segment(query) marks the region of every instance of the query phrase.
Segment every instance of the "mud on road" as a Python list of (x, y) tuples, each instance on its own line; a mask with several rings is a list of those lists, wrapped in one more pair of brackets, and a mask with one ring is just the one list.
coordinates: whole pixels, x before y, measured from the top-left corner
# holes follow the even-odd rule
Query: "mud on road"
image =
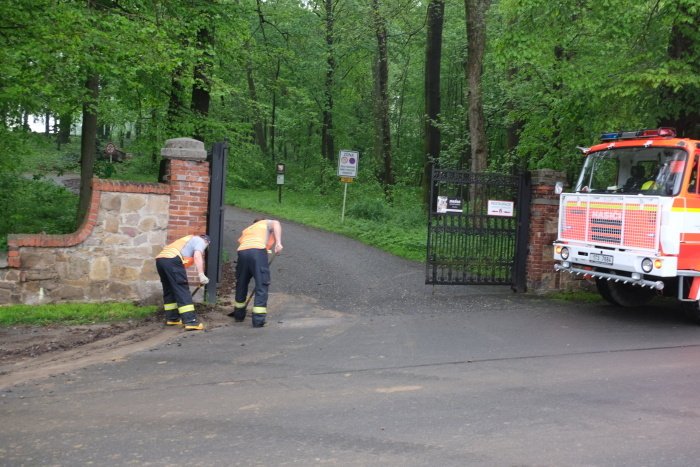
[[(166, 327), (163, 310), (145, 319), (84, 325), (13, 326), (0, 329), (0, 389), (34, 379), (46, 377), (97, 363), (121, 360), (132, 353), (148, 349), (185, 334), (181, 327)], [(233, 263), (223, 264), (223, 276), (217, 291), (218, 300), (216, 305), (196, 304), (197, 315), (205, 323), (206, 331), (230, 324), (233, 320), (226, 315), (232, 310), (232, 297), (235, 285)]]
[[(43, 326), (16, 326), (0, 329), (0, 389), (35, 379), (48, 377), (94, 364), (122, 360), (132, 353), (149, 349), (169, 340), (174, 340), (186, 333), (181, 327), (165, 327), (163, 314), (159, 313), (147, 319), (105, 324), (99, 324), (68, 326), (59, 325)], [(198, 303), (197, 308), (198, 317), (206, 324), (206, 331), (230, 324), (233, 320), (225, 315), (233, 309), (227, 306), (208, 306)]]

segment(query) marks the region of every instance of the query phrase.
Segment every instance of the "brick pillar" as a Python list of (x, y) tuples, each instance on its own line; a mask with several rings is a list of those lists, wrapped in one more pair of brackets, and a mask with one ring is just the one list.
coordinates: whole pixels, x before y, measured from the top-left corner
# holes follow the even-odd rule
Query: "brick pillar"
[(554, 270), (553, 249), (552, 245), (557, 236), (559, 203), (559, 195), (555, 193), (554, 189), (557, 181), (565, 182), (566, 178), (565, 173), (548, 169), (532, 171), (530, 223), (529, 230), (529, 249), (527, 263), (527, 289), (536, 293), (558, 289), (560, 285), (560, 273)]
[(209, 186), (210, 178), (206, 151), (202, 142), (187, 137), (167, 140), (161, 152), (162, 157), (168, 160), (166, 171), (166, 181), (170, 186), (170, 199), (167, 241), (169, 243), (185, 235), (206, 233), (207, 221)]

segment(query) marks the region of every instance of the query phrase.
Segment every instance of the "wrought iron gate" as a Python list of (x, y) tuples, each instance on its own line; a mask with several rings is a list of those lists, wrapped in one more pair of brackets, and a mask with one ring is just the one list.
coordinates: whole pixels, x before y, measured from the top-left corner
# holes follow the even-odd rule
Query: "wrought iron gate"
[(440, 284), (463, 285), (478, 284), (511, 285), (514, 291), (525, 292), (525, 265), (527, 254), (530, 201), (530, 178), (527, 172), (517, 175), (505, 175), (493, 173), (475, 173), (434, 168), (432, 173), (431, 194), (432, 205), (429, 213), (428, 226), (426, 272), (426, 284)]

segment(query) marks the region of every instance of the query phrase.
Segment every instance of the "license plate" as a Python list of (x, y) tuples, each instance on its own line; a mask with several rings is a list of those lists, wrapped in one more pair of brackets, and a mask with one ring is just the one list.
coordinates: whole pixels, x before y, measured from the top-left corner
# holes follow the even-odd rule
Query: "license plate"
[(613, 263), (613, 257), (612, 255), (608, 255), (592, 253), (589, 256), (589, 260), (592, 262), (610, 265), (614, 264)]

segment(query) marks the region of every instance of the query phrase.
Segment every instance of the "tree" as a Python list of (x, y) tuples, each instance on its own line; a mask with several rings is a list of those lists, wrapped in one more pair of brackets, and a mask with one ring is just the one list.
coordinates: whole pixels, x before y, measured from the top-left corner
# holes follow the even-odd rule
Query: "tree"
[(697, 26), (700, 22), (700, 9), (696, 1), (682, 0), (672, 4), (669, 8), (672, 15), (673, 21), (668, 47), (668, 74), (667, 79), (660, 88), (660, 106), (663, 110), (659, 122), (661, 126), (675, 127), (680, 136), (700, 138), (700, 83), (696, 80), (700, 72), (700, 35)]
[(323, 8), (325, 24), (326, 62), (326, 68), (324, 90), (324, 99), (323, 114), (321, 132), (321, 155), (330, 161), (334, 160), (335, 154), (335, 150), (333, 118), (333, 96), (335, 79), (336, 63), (334, 47), (334, 26), (335, 22), (334, 15), (334, 5), (333, 0), (323, 0), (322, 4)]
[(389, 105), (388, 85), (389, 77), (389, 62), (387, 46), (387, 36), (386, 21), (381, 12), (379, 0), (372, 0), (372, 7), (373, 22), (377, 43), (377, 52), (375, 66), (375, 85), (376, 101), (375, 114), (376, 136), (376, 150), (381, 166), (380, 179), (387, 199), (391, 199), (391, 187), (395, 184), (392, 163)]
[(427, 28), (425, 69), (424, 73), (425, 91), (425, 121), (424, 128), (425, 142), (424, 146), (425, 158), (423, 177), (424, 200), (429, 207), (431, 171), (432, 165), (438, 162), (440, 154), (440, 142), (441, 136), (438, 121), (441, 110), (441, 88), (440, 84), (441, 74), (442, 36), (444, 13), (444, 0), (431, 0), (428, 5), (427, 16)]
[(467, 19), (467, 59), (465, 65), (465, 71), (467, 84), (468, 118), (471, 141), (471, 172), (484, 172), (487, 166), (488, 150), (481, 87), (483, 66), (486, 38), (486, 15), (492, 0), (465, 0), (465, 7)]

